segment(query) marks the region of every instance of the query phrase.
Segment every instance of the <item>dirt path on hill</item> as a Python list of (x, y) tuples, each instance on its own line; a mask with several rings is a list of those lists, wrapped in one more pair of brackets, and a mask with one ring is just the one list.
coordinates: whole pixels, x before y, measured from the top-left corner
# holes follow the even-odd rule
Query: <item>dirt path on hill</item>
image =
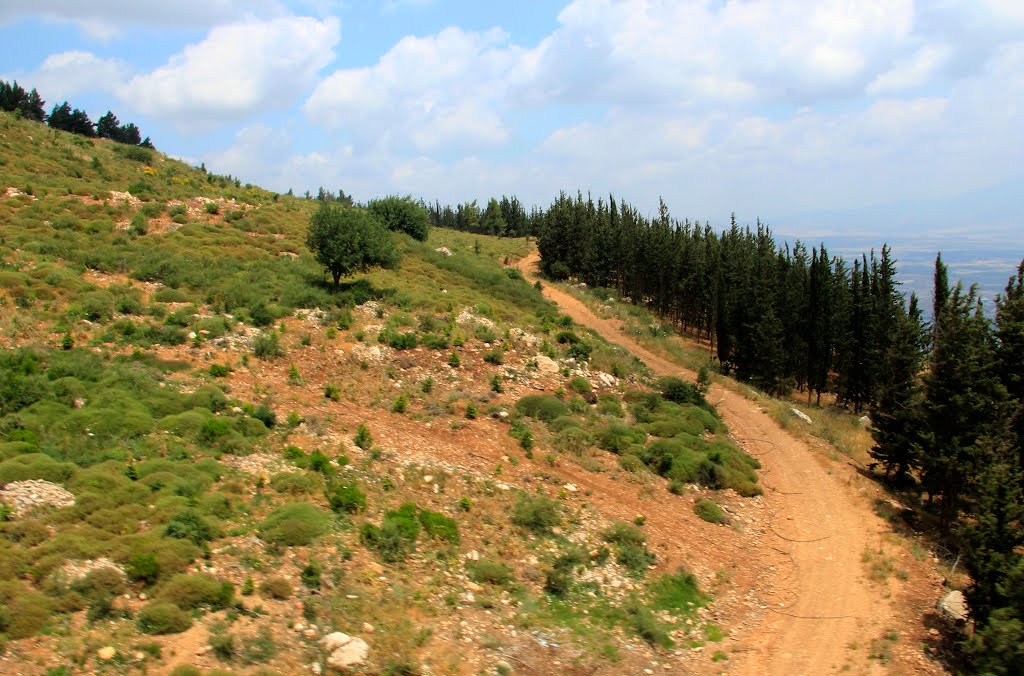
[[(770, 531), (759, 547), (752, 547), (745, 564), (762, 569), (758, 588), (772, 591), (755, 591), (764, 611), (739, 618), (740, 632), (731, 627), (739, 641), (732, 659), (723, 666), (726, 673), (741, 674), (818, 675), (852, 668), (852, 673), (886, 673), (882, 661), (865, 659), (856, 650), (880, 635), (897, 620), (885, 587), (866, 580), (863, 552), (877, 546), (887, 527), (873, 512), (868, 500), (857, 492), (844, 472), (837, 472), (805, 442), (784, 431), (758, 404), (716, 384), (709, 394), (736, 440), (763, 463), (761, 479), (766, 489), (764, 500), (771, 518)], [(544, 286), (544, 294), (575, 321), (639, 356), (656, 374), (695, 377), (693, 373), (654, 354), (623, 333), (620, 321), (601, 319), (576, 298), (552, 286)], [(532, 280), (539, 257), (535, 251), (517, 264), (520, 270)], [(785, 563), (777, 566), (781, 554)]]

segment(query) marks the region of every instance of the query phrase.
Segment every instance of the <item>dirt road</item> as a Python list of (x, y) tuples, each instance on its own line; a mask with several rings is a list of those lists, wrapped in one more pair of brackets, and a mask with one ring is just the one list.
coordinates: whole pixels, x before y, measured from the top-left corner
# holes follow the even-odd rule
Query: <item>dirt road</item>
[[(754, 613), (736, 634), (740, 640), (724, 672), (738, 674), (818, 675), (844, 671), (848, 673), (888, 673), (882, 660), (871, 659), (863, 647), (884, 632), (895, 619), (885, 586), (867, 581), (863, 557), (888, 529), (872, 510), (868, 500), (851, 486), (848, 473), (834, 471), (811, 446), (782, 429), (759, 405), (717, 384), (709, 392), (735, 439), (762, 462), (770, 534), (760, 547), (751, 548), (749, 562), (764, 567), (756, 595), (762, 612)], [(685, 369), (654, 354), (623, 333), (618, 321), (601, 319), (574, 297), (556, 288), (545, 285), (544, 296), (557, 303), (565, 314), (643, 359), (655, 374), (695, 376)], [(535, 251), (517, 265), (532, 280), (539, 257)]]

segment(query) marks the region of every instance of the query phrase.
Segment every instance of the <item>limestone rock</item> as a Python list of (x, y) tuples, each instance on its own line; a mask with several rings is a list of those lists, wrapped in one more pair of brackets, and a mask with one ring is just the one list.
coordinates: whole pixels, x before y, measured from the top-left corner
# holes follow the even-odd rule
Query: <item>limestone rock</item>
[(97, 656), (99, 660), (104, 661), (108, 661), (112, 660), (115, 656), (117, 651), (114, 647), (110, 646), (106, 646), (97, 650)]
[(537, 355), (536, 360), (538, 369), (541, 373), (556, 374), (560, 372), (560, 369), (556, 361), (545, 355)]
[(806, 414), (802, 411), (796, 408), (791, 408), (791, 413), (795, 416), (799, 418), (808, 424), (812, 424), (812, 419)]
[(327, 665), (337, 669), (345, 669), (365, 663), (369, 654), (369, 645), (361, 638), (353, 637), (341, 632), (333, 632), (321, 639), (321, 643), (330, 654), (327, 660)]
[(964, 596), (962, 592), (954, 590), (942, 597), (938, 604), (938, 609), (942, 615), (953, 621), (960, 623), (965, 622), (968, 618), (968, 607)]

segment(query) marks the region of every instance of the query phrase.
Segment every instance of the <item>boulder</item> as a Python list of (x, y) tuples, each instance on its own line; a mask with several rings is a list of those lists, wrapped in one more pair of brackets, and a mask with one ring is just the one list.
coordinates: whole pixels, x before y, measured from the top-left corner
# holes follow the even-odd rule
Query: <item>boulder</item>
[(538, 369), (541, 373), (556, 374), (560, 373), (560, 366), (552, 359), (544, 355), (537, 355), (536, 360)]
[(330, 654), (327, 660), (327, 665), (337, 669), (345, 669), (365, 663), (369, 653), (369, 645), (361, 638), (353, 637), (341, 632), (333, 632), (323, 637), (320, 642)]
[(115, 656), (117, 651), (114, 647), (110, 646), (106, 646), (97, 650), (97, 656), (99, 660), (104, 661), (108, 661), (112, 660)]
[(942, 597), (937, 606), (940, 613), (945, 617), (955, 622), (960, 623), (966, 622), (968, 618), (968, 608), (965, 597), (962, 592), (955, 590), (948, 593)]

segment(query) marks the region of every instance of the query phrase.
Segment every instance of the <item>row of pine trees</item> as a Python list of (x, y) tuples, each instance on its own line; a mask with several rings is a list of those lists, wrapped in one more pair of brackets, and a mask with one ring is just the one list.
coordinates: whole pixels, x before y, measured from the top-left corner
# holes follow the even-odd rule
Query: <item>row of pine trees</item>
[(12, 83), (0, 80), (0, 110), (20, 114), (23, 118), (47, 124), (52, 128), (61, 130), (87, 137), (106, 138), (120, 143), (154, 148), (148, 136), (144, 140), (139, 129), (134, 123), (121, 124), (117, 117), (109, 110), (94, 123), (85, 111), (71, 106), (67, 101), (55, 105), (48, 115), (45, 111), (45, 102), (35, 88), (27, 92), (16, 80)]
[(895, 487), (920, 497), (953, 551), (958, 551), (974, 582), (968, 594), (976, 631), (965, 647), (980, 672), (1024, 674), (1024, 262), (995, 303), (995, 313), (986, 313), (975, 287), (951, 286), (941, 255), (936, 259), (933, 300), (929, 318), (915, 295), (905, 296), (898, 287), (896, 264), (887, 245), (850, 261), (829, 255), (824, 246), (777, 244), (767, 226), (740, 227), (735, 220), (721, 233), (702, 223), (674, 220), (663, 203), (651, 219), (625, 202), (561, 194), (546, 211), (531, 213), (527, 227), (538, 236), (542, 272), (554, 279), (573, 278), (594, 287), (610, 289), (657, 312), (667, 322), (713, 344), (721, 370), (779, 396), (797, 391), (820, 404), (823, 393), (855, 413), (870, 413), (875, 444), (871, 454)]

